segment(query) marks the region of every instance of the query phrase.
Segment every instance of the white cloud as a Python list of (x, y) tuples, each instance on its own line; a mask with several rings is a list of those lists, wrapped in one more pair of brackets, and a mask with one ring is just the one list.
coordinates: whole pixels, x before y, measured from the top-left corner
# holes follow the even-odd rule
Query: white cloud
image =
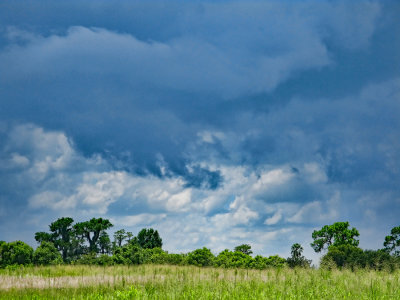
[(269, 225), (273, 225), (278, 223), (282, 218), (282, 213), (279, 209), (274, 215), (269, 218), (266, 219), (264, 223), (264, 224)]

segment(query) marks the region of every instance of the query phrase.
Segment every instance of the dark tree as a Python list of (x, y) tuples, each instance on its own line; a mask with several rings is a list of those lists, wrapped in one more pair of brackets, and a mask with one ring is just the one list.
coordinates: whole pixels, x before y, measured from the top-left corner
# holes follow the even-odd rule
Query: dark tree
[(124, 229), (123, 229), (116, 231), (114, 234), (114, 243), (117, 247), (121, 247), (124, 240), (128, 237), (127, 234)]
[(309, 267), (311, 263), (311, 260), (306, 259), (303, 255), (302, 257), (303, 247), (298, 243), (296, 243), (292, 245), (291, 250), (291, 258), (290, 256), (287, 260), (289, 267)]
[(251, 255), (253, 253), (251, 249), (251, 246), (248, 244), (241, 244), (243, 245), (236, 246), (234, 249), (235, 252), (241, 252), (247, 255)]
[(359, 242), (356, 238), (360, 235), (356, 228), (349, 229), (349, 222), (337, 222), (331, 225), (326, 225), (319, 231), (315, 230), (312, 234), (314, 241), (311, 245), (315, 252), (319, 252), (328, 247), (332, 245), (336, 246), (341, 245), (347, 245), (358, 246)]
[(35, 239), (38, 243), (47, 242), (52, 242), (57, 249), (61, 252), (63, 260), (66, 261), (68, 260), (68, 255), (71, 250), (71, 239), (73, 232), (72, 223), (75, 221), (69, 217), (63, 217), (58, 219), (54, 222), (49, 225), (51, 233), (41, 232), (37, 232), (35, 235)]
[(131, 232), (126, 232), (126, 236), (128, 243), (130, 242), (133, 236), (133, 233)]
[(112, 227), (113, 225), (108, 219), (98, 218), (93, 218), (89, 221), (77, 223), (73, 226), (77, 235), (84, 237), (89, 244), (89, 251), (98, 253), (98, 242), (101, 232), (106, 230)]
[(47, 242), (53, 242), (53, 235), (49, 233), (45, 232), (36, 232), (35, 235), (35, 239), (38, 243)]
[(400, 226), (398, 226), (391, 229), (391, 234), (385, 237), (385, 240), (383, 244), (385, 248), (385, 249), (388, 253), (392, 253), (392, 252), (397, 256), (399, 256), (400, 254)]
[(159, 235), (158, 231), (151, 228), (147, 229), (143, 228), (138, 234), (137, 239), (137, 243), (138, 243), (140, 247), (145, 248), (152, 249), (157, 247), (161, 248), (162, 246), (162, 240), (160, 236)]
[(107, 254), (111, 253), (111, 241), (109, 236), (106, 231), (102, 231), (99, 238), (99, 243), (100, 253), (103, 254)]

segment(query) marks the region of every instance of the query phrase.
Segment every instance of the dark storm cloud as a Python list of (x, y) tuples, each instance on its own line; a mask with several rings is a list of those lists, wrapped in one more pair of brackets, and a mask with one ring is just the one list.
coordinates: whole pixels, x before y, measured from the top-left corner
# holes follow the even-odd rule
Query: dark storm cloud
[[(386, 226), (395, 225), (400, 193), (398, 186), (400, 153), (399, 94), (399, 31), (397, 19), (399, 5), (394, 1), (379, 2), (311, 1), (159, 2), (31, 2), (3, 1), (0, 5), (0, 161), (0, 217), (9, 225), (17, 214), (31, 220), (31, 227), (38, 228), (55, 216), (53, 212), (78, 215), (98, 214), (113, 218), (121, 226), (135, 227), (160, 223), (167, 237), (184, 227), (188, 237), (181, 247), (189, 248), (203, 243), (218, 249), (239, 242), (251, 233), (256, 249), (270, 252), (272, 246), (283, 247), (283, 241), (295, 239), (305, 231), (326, 222), (344, 218), (368, 229), (366, 219), (378, 223), (386, 213)], [(180, 246), (172, 241), (169, 249), (176, 249)], [(261, 243), (272, 243), (266, 249)]]

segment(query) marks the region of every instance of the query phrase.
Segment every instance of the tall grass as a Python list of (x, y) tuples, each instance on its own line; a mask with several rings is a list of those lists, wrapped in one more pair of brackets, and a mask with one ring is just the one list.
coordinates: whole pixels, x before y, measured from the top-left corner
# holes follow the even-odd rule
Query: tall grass
[(190, 266), (142, 265), (138, 266), (115, 266), (109, 267), (87, 266), (62, 266), (17, 268), (13, 270), (0, 269), (0, 299), (7, 299), (400, 299), (400, 272), (396, 271), (392, 273), (363, 270), (352, 272), (351, 271), (302, 269), (269, 269), (260, 271), (256, 270), (236, 269), (201, 268)]

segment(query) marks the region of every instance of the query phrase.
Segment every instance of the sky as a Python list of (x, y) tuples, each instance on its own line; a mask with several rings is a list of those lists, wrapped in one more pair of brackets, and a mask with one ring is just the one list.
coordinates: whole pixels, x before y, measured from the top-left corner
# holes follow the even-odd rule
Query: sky
[(367, 249), (379, 249), (392, 227), (399, 225), (400, 199), (400, 1), (105, 1), (6, 1), (0, 2), (0, 240), (22, 240), (34, 246), (34, 232), (48, 230), (48, 225), (59, 217), (70, 216), (77, 222), (96, 217), (110, 218), (115, 230), (123, 228), (136, 234), (142, 228), (153, 227), (159, 231), (166, 250), (179, 253), (206, 246), (215, 253), (245, 243), (251, 244), (254, 254), (289, 256), (292, 243), (302, 243), (306, 256), (318, 263), (318, 258), (310, 246), (312, 231), (338, 221), (348, 221), (360, 231), (360, 247)]

